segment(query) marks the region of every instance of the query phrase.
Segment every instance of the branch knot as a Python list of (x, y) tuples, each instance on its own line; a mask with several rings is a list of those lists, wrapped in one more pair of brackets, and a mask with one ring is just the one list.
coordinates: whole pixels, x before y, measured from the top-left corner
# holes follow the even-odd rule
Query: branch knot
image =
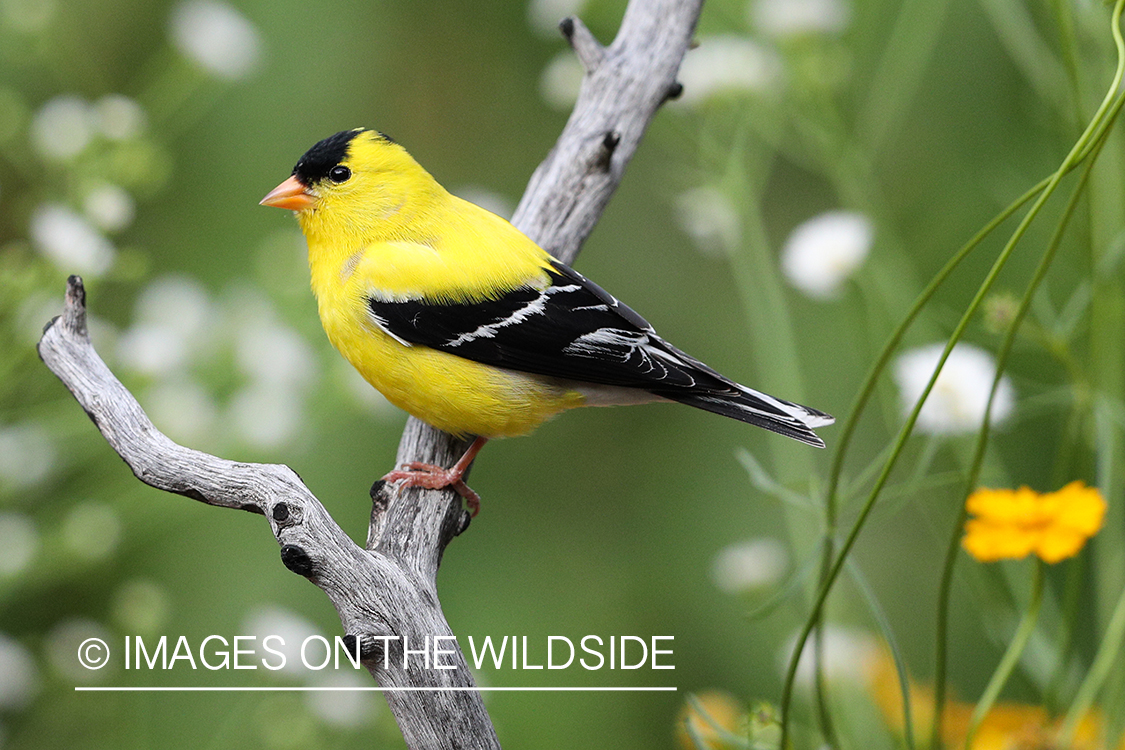
[(289, 544), (281, 546), (280, 553), (282, 564), (292, 572), (307, 578), (312, 578), (316, 572), (313, 560), (303, 548), (297, 545)]

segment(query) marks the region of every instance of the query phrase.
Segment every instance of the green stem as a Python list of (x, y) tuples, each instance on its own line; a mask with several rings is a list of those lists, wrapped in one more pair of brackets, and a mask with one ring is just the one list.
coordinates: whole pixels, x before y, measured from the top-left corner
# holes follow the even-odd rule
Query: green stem
[[(1044, 691), (1044, 705), (1050, 715), (1062, 714), (1063, 696), (1070, 666), (1073, 662), (1069, 656), (1075, 644), (1075, 636), (1084, 590), (1084, 582), (1089, 571), (1087, 556), (1078, 556), (1067, 564), (1062, 600), (1059, 609), (1059, 625), (1057, 639), (1057, 664)], [(1051, 486), (1063, 486), (1057, 482), (1053, 482)]]
[(816, 701), (818, 717), (825, 746), (831, 748), (839, 747), (829, 703), (827, 680), (824, 667), (825, 663), (825, 647), (824, 642), (823, 609), (816, 631), (816, 639), (814, 644)]
[(1076, 185), (1008, 328), (997, 355), (996, 369), (980, 430), (978, 434), (960, 509), (948, 543), (939, 587), (938, 606), (935, 621), (936, 640), (935, 657), (935, 699), (930, 744), (932, 750), (940, 747), (946, 691), (948, 638), (948, 618), (954, 569), (959, 552), (961, 535), (967, 519), (966, 500), (978, 484), (991, 426), (991, 411), (1014, 341), (1031, 305), (1032, 299), (1045, 278), (1061, 244), (1065, 231), (1077, 208), (1080, 197), (1084, 194), (1091, 172), (1106, 138), (1104, 130)]
[[(948, 340), (931, 377), (897, 437), (890, 455), (820, 589), (812, 611), (797, 639), (789, 664), (779, 706), (781, 728), (780, 747), (784, 749), (787, 741), (793, 688), (801, 654), (812, 630), (820, 618), (823, 606), (840, 571), (899, 457), (923, 407), (953, 348), (958, 342), (1017, 245), (1056, 189), (1062, 178), (1093, 150), (1097, 142), (1113, 121), (1123, 100), (1114, 99), (1125, 71), (1125, 47), (1118, 24), (1125, 0), (1116, 0), (1113, 17), (1113, 34), (1118, 53), (1118, 63), (1112, 85), (1084, 132), (1075, 143), (1059, 167), (1052, 175), (1007, 242)], [(858, 416), (853, 411), (846, 427), (849, 437)], [(889, 347), (884, 353), (887, 360), (893, 347)], [(882, 358), (877, 368), (885, 367), (886, 361)], [(861, 394), (863, 401), (871, 394)], [(833, 475), (833, 484), (838, 480), (838, 475)], [(830, 494), (828, 502), (834, 501)]]
[(1080, 722), (1089, 712), (1097, 694), (1110, 675), (1125, 643), (1125, 590), (1123, 590), (1112, 615), (1106, 631), (1090, 669), (1079, 688), (1074, 700), (1061, 725), (1058, 736), (1057, 747), (1072, 747)]
[[(1079, 347), (1088, 362), (1089, 389), (1079, 395), (1089, 399), (1086, 414), (1088, 425), (1079, 453), (1093, 468), (1093, 483), (1109, 498), (1121, 498), (1125, 489), (1125, 441), (1120, 427), (1111, 427), (1107, 418), (1116, 405), (1125, 402), (1125, 303), (1125, 276), (1117, 262), (1120, 232), (1125, 221), (1125, 191), (1121, 179), (1125, 163), (1122, 148), (1122, 133), (1116, 132), (1101, 161), (1102, 165), (1093, 175), (1089, 203), (1089, 256), (1091, 280), (1084, 345)], [(1093, 587), (1094, 629), (1099, 632), (1107, 629), (1114, 613), (1114, 606), (1125, 583), (1125, 569), (1121, 564), (1120, 552), (1125, 546), (1125, 505), (1111, 502), (1098, 543), (1093, 546), (1089, 570)], [(1125, 725), (1125, 714), (1119, 708), (1125, 704), (1125, 670), (1117, 669), (1109, 674), (1100, 694), (1106, 708), (1104, 729), (1107, 737), (1119, 736)]]
[(1031, 596), (1027, 609), (1010, 644), (972, 713), (964, 744), (965, 750), (971, 750), (974, 737), (980, 725), (991, 709), (1021, 656), (1034, 631), (1041, 605), (1044, 580), (1045, 563), (1037, 558), (1034, 569)]
[[(742, 296), (749, 323), (759, 349), (771, 353), (755, 362), (764, 381), (786, 383), (795, 399), (803, 392), (798, 357), (790, 314), (760, 211), (761, 185), (765, 184), (770, 162), (759, 158), (757, 165), (749, 163), (752, 157), (747, 148), (748, 128), (740, 128), (731, 147), (730, 168), (725, 179), (748, 208), (743, 214), (744, 246), (741, 252), (731, 252), (731, 265), (737, 288)], [(807, 478), (813, 474), (811, 459), (806, 452), (796, 457), (786, 453), (786, 447), (773, 447), (778, 480), (787, 485)], [(825, 742), (832, 747), (838, 745), (823, 677), (821, 650), (817, 648), (817, 691), (818, 720)], [(802, 528), (805, 523), (791, 523), (791, 528)], [(797, 549), (803, 540), (794, 540)]]
[(780, 703), (781, 723), (781, 740), (780, 747), (784, 748), (788, 730), (789, 707), (800, 657), (809, 636), (819, 619), (826, 599), (844, 563), (902, 452), (923, 407), (950, 353), (960, 338), (1013, 251), (1016, 244), (1053, 190), (1058, 181), (1053, 179), (1025, 217), (1001, 253), (950, 337), (926, 386), (896, 438), (891, 453), (821, 586), (812, 611), (797, 639), (789, 664)]
[(830, 519), (836, 519), (840, 485), (846, 455), (860, 418), (876, 388), (878, 381), (911, 325), (938, 289), (968, 255), (981, 244), (986, 237), (1049, 184), (1051, 178), (1045, 178), (1014, 201), (957, 251), (921, 292), (904, 318), (893, 331), (867, 375), (841, 426), (830, 468), (826, 501), (826, 516)]
[(872, 615), (880, 631), (890, 650), (896, 671), (903, 708), (904, 742), (906, 750), (917, 750), (914, 734), (914, 719), (909, 676), (904, 658), (888, 618), (879, 604), (878, 599), (859, 567), (854, 561), (849, 561), (848, 566), (854, 582), (866, 600)]
[[(750, 253), (736, 255), (733, 263), (740, 287), (746, 290), (758, 287), (757, 294), (752, 295), (757, 304), (746, 305), (756, 331), (755, 342), (772, 341), (772, 345), (765, 349), (771, 352), (770, 363), (758, 362), (760, 368), (773, 371), (766, 373), (765, 381), (786, 382), (798, 398), (801, 390), (796, 351), (791, 346), (796, 337), (792, 335), (792, 326), (785, 300), (778, 292), (783, 286), (778, 282), (769, 283), (774, 272), (765, 232), (755, 202), (745, 216), (746, 229)], [(837, 742), (822, 671), (822, 644), (818, 643), (816, 676), (817, 718), (823, 738), (830, 747), (835, 747)], [(811, 464), (806, 456), (786, 461), (779, 454), (774, 464), (794, 473), (778, 477), (787, 484), (799, 477), (809, 477), (812, 472)], [(825, 536), (827, 546), (832, 536)]]
[[(827, 501), (834, 514), (845, 456), (862, 414), (873, 394), (879, 378), (909, 327), (940, 286), (968, 255), (993, 231), (1030, 200), (1060, 178), (1059, 172), (1068, 173), (1089, 155), (1108, 128), (1117, 117), (1125, 98), (1111, 99), (1120, 85), (1125, 66), (1125, 52), (1119, 27), (1120, 11), (1120, 2), (1114, 9), (1112, 31), (1118, 54), (1117, 68), (1111, 85), (1104, 100), (1085, 131), (1075, 144), (1079, 154), (1072, 160), (1073, 150), (1058, 171), (1042, 180), (1014, 201), (962, 246), (922, 291), (904, 318), (892, 333), (866, 377), (840, 429), (830, 469)], [(1099, 122), (1099, 117), (1108, 111), (1109, 115)]]

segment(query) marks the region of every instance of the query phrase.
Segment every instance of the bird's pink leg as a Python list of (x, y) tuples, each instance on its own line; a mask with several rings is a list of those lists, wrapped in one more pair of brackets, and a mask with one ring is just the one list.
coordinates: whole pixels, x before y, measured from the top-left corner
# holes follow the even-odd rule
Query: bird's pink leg
[(427, 489), (440, 489), (451, 486), (465, 501), (473, 517), (480, 511), (480, 496), (464, 483), (463, 475), (489, 438), (477, 437), (463, 455), (452, 468), (446, 469), (430, 464), (419, 462), (413, 462), (405, 464), (382, 477), (382, 482), (403, 482), (406, 487), (415, 486)]

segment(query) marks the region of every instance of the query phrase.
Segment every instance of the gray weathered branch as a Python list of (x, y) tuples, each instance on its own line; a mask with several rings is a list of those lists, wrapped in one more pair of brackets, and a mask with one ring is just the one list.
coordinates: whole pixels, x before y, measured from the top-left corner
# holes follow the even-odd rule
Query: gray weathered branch
[[(383, 688), (409, 748), (499, 748), (499, 744), (478, 691), (434, 689), (475, 686), (460, 649), (446, 659), (454, 669), (431, 669), (419, 658), (403, 659), (404, 641), (414, 651), (452, 634), (437, 600), (436, 572), (447, 543), (468, 526), (468, 516), (454, 492), (408, 489), (376, 483), (366, 550), (354, 544), (289, 467), (232, 462), (178, 445), (156, 429), (129, 391), (119, 382), (93, 349), (86, 330), (85, 292), (80, 278), (69, 278), (64, 313), (49, 324), (38, 346), (43, 361), (65, 384), (107, 440), (143, 483), (213, 505), (247, 510), (264, 515), (281, 547), (282, 563), (323, 589), (338, 612), (345, 632), (360, 644), (364, 664)], [(565, 19), (559, 26), (587, 70), (577, 104), (557, 144), (533, 175), (512, 223), (564, 262), (571, 262), (610, 198), (647, 127), (663, 101), (679, 92), (675, 77), (694, 30), (703, 0), (630, 0), (617, 39), (603, 48), (578, 19)], [(400, 444), (397, 462), (421, 461), (449, 467), (467, 446), (411, 417)], [(431, 688), (423, 691), (394, 691), (398, 687)]]

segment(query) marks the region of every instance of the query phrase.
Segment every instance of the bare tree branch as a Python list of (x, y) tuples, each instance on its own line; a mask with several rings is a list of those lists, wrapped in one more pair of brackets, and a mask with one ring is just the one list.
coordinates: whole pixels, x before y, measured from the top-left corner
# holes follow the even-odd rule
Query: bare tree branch
[[(360, 649), (363, 663), (381, 686), (410, 748), (499, 748), (499, 744), (465, 660), (442, 613), (436, 590), (436, 573), (446, 544), (468, 526), (469, 517), (456, 493), (375, 484), (366, 550), (353, 543), (291, 469), (286, 466), (232, 462), (178, 445), (156, 429), (135, 399), (94, 351), (86, 329), (85, 291), (80, 278), (72, 276), (68, 281), (64, 313), (49, 324), (38, 346), (41, 359), (67, 386), (105, 438), (143, 483), (213, 505), (253, 511), (266, 517), (280, 546), (283, 564), (321, 588), (338, 611), (345, 633)], [(695, 27), (703, 0), (631, 0), (614, 44), (603, 48), (578, 19), (565, 19), (559, 26), (587, 70), (577, 104), (558, 142), (533, 176), (512, 222), (563, 262), (571, 262), (603, 210), (659, 106), (680, 89), (674, 79)], [(396, 460), (451, 465), (467, 446), (412, 418), (405, 429)], [(442, 638), (450, 669), (438, 669), (418, 655), (405, 659), (404, 648), (434, 652), (434, 638)]]
[[(404, 661), (403, 646), (433, 651), (435, 636), (453, 637), (437, 601), (434, 576), (420, 573), (418, 550), (429, 540), (404, 541), (388, 553), (373, 553), (359, 547), (346, 535), (293, 471), (286, 466), (232, 462), (176, 444), (156, 429), (137, 402), (95, 352), (86, 331), (85, 287), (74, 275), (68, 281), (64, 313), (49, 324), (38, 346), (42, 360), (65, 384), (113, 448), (145, 484), (214, 505), (251, 511), (265, 515), (281, 548), (282, 561), (290, 570), (306, 577), (325, 592), (339, 614), (345, 633), (359, 645), (363, 663), (383, 687), (441, 688), (473, 686), (473, 680), (463, 656), (447, 659), (452, 669), (437, 669), (418, 656)], [(387, 696), (410, 748), (493, 748), (500, 747), (477, 693), (451, 691), (388, 692)], [(454, 641), (448, 639), (441, 648), (453, 648)]]

